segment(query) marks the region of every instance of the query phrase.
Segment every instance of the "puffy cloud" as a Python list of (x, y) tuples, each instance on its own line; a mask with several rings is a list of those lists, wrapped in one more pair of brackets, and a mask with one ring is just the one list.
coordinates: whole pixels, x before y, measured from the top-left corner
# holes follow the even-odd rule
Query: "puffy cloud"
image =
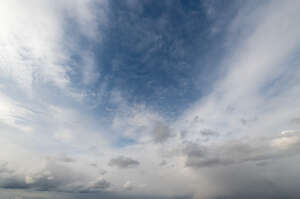
[(113, 167), (114, 166), (115, 166), (122, 169), (125, 168), (131, 168), (136, 167), (140, 165), (139, 161), (133, 159), (129, 157), (121, 156), (117, 156), (119, 157), (113, 158), (109, 161), (108, 165)]
[(91, 190), (103, 190), (107, 189), (112, 185), (107, 181), (104, 179), (100, 178), (95, 181), (96, 182), (91, 183), (91, 184), (88, 188)]
[(25, 174), (13, 169), (9, 168), (7, 163), (2, 164), (0, 174), (1, 178), (0, 183), (0, 188), (13, 189), (27, 189), (39, 191), (52, 191), (80, 193), (81, 192), (95, 192), (108, 189), (112, 184), (106, 180), (102, 178), (98, 178), (94, 179), (85, 175), (84, 173), (75, 172), (72, 168), (61, 165), (57, 163), (53, 163), (54, 159), (47, 162), (43, 168), (42, 166), (39, 170), (35, 170), (29, 173)]

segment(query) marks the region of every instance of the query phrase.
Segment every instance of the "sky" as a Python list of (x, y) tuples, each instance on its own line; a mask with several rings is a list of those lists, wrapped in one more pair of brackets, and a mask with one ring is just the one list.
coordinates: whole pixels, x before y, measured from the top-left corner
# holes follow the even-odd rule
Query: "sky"
[(296, 0), (238, 1), (230, 0), (96, 0), (0, 0), (0, 197), (4, 199), (211, 199), (300, 199), (300, 155), (300, 2)]

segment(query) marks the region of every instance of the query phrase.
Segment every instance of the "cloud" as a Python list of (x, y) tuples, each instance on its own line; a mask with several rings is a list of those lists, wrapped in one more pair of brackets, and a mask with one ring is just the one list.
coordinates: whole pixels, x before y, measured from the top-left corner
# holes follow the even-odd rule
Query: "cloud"
[(186, 143), (183, 152), (187, 156), (186, 162), (186, 166), (196, 168), (206, 167), (221, 166), (225, 166), (234, 164), (238, 164), (256, 162), (264, 161), (273, 160), (281, 158), (285, 158), (296, 155), (299, 149), (300, 137), (299, 133), (295, 133), (291, 135), (284, 134), (277, 137), (270, 138), (266, 138), (248, 139), (246, 143), (246, 141), (237, 140), (227, 141), (223, 143), (218, 145), (208, 146), (201, 146), (195, 143)]
[(172, 137), (171, 131), (170, 128), (161, 122), (156, 122), (153, 128), (153, 129), (152, 133), (154, 138), (153, 138), (155, 143), (163, 143), (167, 141), (170, 137)]
[(167, 165), (167, 161), (166, 160), (162, 160), (159, 164), (159, 166), (163, 166)]
[(129, 157), (121, 156), (117, 156), (119, 157), (113, 158), (109, 161), (108, 165), (113, 167), (114, 166), (115, 166), (122, 169), (125, 168), (132, 168), (136, 167), (140, 165), (139, 161), (133, 159)]
[(65, 154), (63, 154), (59, 156), (56, 158), (59, 162), (60, 161), (66, 163), (71, 163), (76, 162), (76, 160), (70, 157)]
[(125, 190), (130, 191), (133, 189), (133, 185), (131, 181), (126, 181), (124, 185), (123, 186)]
[(104, 179), (100, 178), (99, 178), (88, 187), (89, 190), (103, 190), (107, 189), (112, 185), (109, 182)]
[(98, 178), (94, 179), (86, 176), (83, 172), (75, 172), (72, 168), (61, 165), (57, 163), (52, 159), (47, 162), (44, 166), (39, 169), (26, 174), (20, 172), (9, 168), (7, 163), (5, 163), (1, 166), (1, 170), (0, 174), (1, 178), (0, 183), (0, 187), (6, 189), (17, 189), (26, 190), (45, 191), (81, 193), (82, 192), (95, 192), (104, 190), (108, 189), (112, 184), (106, 180), (102, 178)]
[(295, 117), (297, 118), (294, 118), (290, 121), (297, 124), (299, 124), (300, 122), (300, 117)]
[(7, 162), (5, 162), (1, 164), (0, 171), (0, 186), (1, 188), (10, 189), (26, 189), (27, 187), (26, 183), (23, 181), (22, 177), (21, 177), (17, 175), (15, 170), (11, 168), (9, 168), (9, 166)]
[(203, 135), (201, 136), (208, 137), (218, 137), (219, 135), (220, 134), (216, 131), (209, 129), (204, 129), (199, 132)]
[(241, 3), (234, 1), (227, 3), (170, 1), (156, 2), (138, 1), (110, 2), (102, 0), (96, 1), (70, 1), (58, 2), (30, 0), (22, 3), (12, 0), (0, 6), (0, 51), (0, 118), (1, 144), (0, 158), (6, 162), (0, 165), (0, 192), (22, 192), (25, 198), (197, 198), (209, 199), (232, 198), (299, 198), (299, 159), (297, 155), (300, 149), (299, 124), (299, 92), (300, 88), (298, 47), (300, 43), (299, 12), (300, 4), (295, 1), (270, 1), (266, 2), (248, 1)]

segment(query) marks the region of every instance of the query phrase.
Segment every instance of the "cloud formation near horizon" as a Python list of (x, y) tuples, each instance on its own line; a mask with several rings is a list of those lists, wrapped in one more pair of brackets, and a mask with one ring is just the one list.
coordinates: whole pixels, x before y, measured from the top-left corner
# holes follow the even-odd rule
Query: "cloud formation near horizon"
[(299, 185), (300, 117), (300, 60), (299, 56), (300, 41), (299, 2), (295, 1), (223, 1), (187, 1), (87, 0), (45, 1), (31, 0), (24, 2), (12, 0), (3, 2), (0, 8), (0, 147), (0, 197), (29, 199), (36, 198), (84, 198), (125, 199), (129, 198), (186, 199), (285, 198), (296, 199), (300, 198)]

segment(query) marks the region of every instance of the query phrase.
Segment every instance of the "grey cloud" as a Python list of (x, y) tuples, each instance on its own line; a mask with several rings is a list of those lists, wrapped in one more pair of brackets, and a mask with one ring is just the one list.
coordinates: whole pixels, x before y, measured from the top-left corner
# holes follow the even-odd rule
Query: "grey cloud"
[(261, 167), (262, 167), (266, 166), (270, 163), (266, 161), (260, 161), (262, 162), (258, 162), (257, 161), (256, 166)]
[(227, 141), (224, 143), (216, 145), (202, 146), (196, 143), (186, 142), (182, 153), (186, 156), (186, 166), (195, 168), (215, 166), (224, 166), (233, 164), (237, 164), (249, 162), (256, 162), (256, 163), (264, 161), (288, 157), (291, 156), (296, 155), (300, 148), (300, 135), (297, 133), (289, 133), (276, 137), (256, 139), (250, 140), (246, 142), (244, 141)]
[(89, 165), (93, 167), (97, 167), (97, 163), (90, 163)]
[(1, 164), (0, 167), (0, 174), (3, 173), (9, 173), (9, 174), (14, 172), (14, 170), (8, 168), (8, 164), (9, 163), (5, 162)]
[(140, 194), (128, 194), (120, 193), (109, 191), (85, 192), (87, 193), (74, 193), (72, 194), (60, 192), (43, 192), (33, 191), (27, 192), (20, 190), (15, 190), (12, 192), (10, 192), (6, 190), (0, 190), (0, 195), (1, 199), (192, 199), (192, 196), (168, 196), (170, 197), (164, 196), (157, 196), (159, 195), (152, 196)]
[(24, 181), (23, 179), (18, 177), (19, 176), (9, 176), (11, 177), (2, 178), (0, 181), (0, 188), (7, 189), (28, 189), (29, 187)]
[(119, 157), (114, 158), (110, 160), (108, 165), (110, 166), (114, 166), (120, 168), (131, 168), (136, 167), (140, 164), (139, 161), (133, 159), (128, 157), (123, 156), (119, 156)]
[(239, 120), (241, 121), (240, 122), (244, 125), (245, 125), (249, 122), (245, 119), (243, 118)]
[(106, 170), (102, 169), (101, 168), (99, 172), (101, 176), (102, 175), (104, 175), (108, 172)]
[(9, 166), (7, 162), (3, 163), (2, 163), (0, 167), (0, 188), (13, 189), (23, 189), (28, 187), (24, 181), (22, 177), (23, 176), (18, 176), (13, 169), (9, 168)]
[(105, 190), (109, 188), (111, 184), (107, 181), (105, 179), (89, 180), (82, 174), (74, 171), (68, 167), (62, 166), (64, 165), (49, 162), (44, 169), (28, 174), (17, 174), (17, 172), (9, 168), (7, 163), (1, 165), (0, 170), (0, 188), (7, 189), (17, 189), (41, 191), (67, 192), (77, 193), (84, 192), (93, 192), (98, 191)]
[(245, 126), (246, 125), (250, 124), (258, 120), (258, 118), (256, 117), (252, 118), (241, 118), (240, 120), (241, 124)]
[(172, 137), (171, 131), (169, 127), (168, 126), (161, 122), (156, 122), (154, 128), (152, 132), (154, 142), (157, 143), (163, 143), (169, 139), (171, 137)]
[(189, 157), (186, 162), (186, 166), (189, 167), (195, 167), (193, 168), (202, 167), (209, 167), (219, 165), (227, 165), (232, 164), (235, 162), (232, 160), (228, 159), (212, 158), (208, 158), (202, 159), (193, 157)]
[(233, 167), (229, 167), (216, 169), (212, 170), (217, 174), (213, 174), (211, 179), (214, 181), (215, 185), (223, 189), (223, 194), (221, 194), (217, 197), (212, 197), (212, 199), (234, 199), (243, 198), (248, 199), (252, 198), (263, 199), (284, 199), (286, 198), (291, 199), (295, 199), (299, 198), (300, 194), (299, 188), (299, 170), (297, 166), (299, 163), (299, 158), (293, 158), (288, 158), (284, 160), (277, 159), (277, 160), (272, 162), (268, 167), (256, 167), (252, 165), (237, 165)]
[(151, 195), (147, 194), (130, 194), (120, 193), (110, 192), (106, 191), (108, 192), (89, 193), (83, 195), (79, 195), (75, 198), (82, 199), (93, 199), (97, 198), (106, 199), (192, 199), (192, 196), (190, 195), (172, 196)]
[(200, 119), (200, 117), (199, 116), (195, 116), (193, 120), (192, 119), (191, 124), (202, 123), (206, 122), (205, 121), (204, 119)]
[(262, 194), (243, 194), (227, 195), (216, 197), (215, 199), (248, 199), (254, 199), (252, 198), (259, 199), (296, 199), (300, 196), (297, 196), (299, 195), (291, 197), (290, 194), (279, 194), (275, 192), (276, 193), (272, 193), (266, 194), (268, 193)]
[(292, 123), (300, 124), (300, 117), (297, 117), (292, 119), (291, 120)]
[(131, 191), (133, 189), (133, 185), (131, 181), (127, 181), (123, 186), (124, 189), (128, 191)]
[(47, 173), (47, 171), (41, 171), (43, 172), (32, 174), (34, 175), (29, 175), (25, 177), (25, 182), (28, 186), (30, 188), (40, 191), (49, 191), (59, 189), (59, 187), (63, 185), (63, 181), (62, 183), (59, 179), (55, 179), (55, 178), (51, 173)]
[(180, 132), (180, 138), (183, 139), (187, 136), (187, 131), (183, 130), (181, 131)]
[(166, 160), (162, 160), (159, 164), (159, 166), (163, 166), (167, 165), (167, 161)]
[(58, 160), (62, 162), (69, 163), (75, 162), (75, 159), (72, 158), (64, 154), (62, 155), (59, 157), (58, 156)]
[(215, 137), (219, 136), (219, 133), (216, 131), (209, 129), (204, 129), (200, 131), (201, 135), (207, 137)]
[(84, 193), (84, 194), (96, 192), (96, 193), (100, 193), (104, 191), (106, 191), (111, 187), (111, 183), (104, 179), (98, 179), (98, 180), (90, 182), (84, 183), (76, 183), (70, 184), (66, 187), (64, 191), (66, 192), (75, 193)]
[(195, 143), (191, 142), (187, 142), (186, 141), (185, 146), (183, 150), (183, 153), (187, 155), (189, 157), (204, 157), (206, 153), (206, 148)]
[(49, 162), (64, 163), (73, 163), (77, 161), (75, 159), (71, 157), (66, 155), (67, 154), (60, 154), (62, 155), (50, 156), (46, 157), (46, 158)]
[(97, 190), (103, 190), (108, 189), (111, 185), (109, 182), (104, 179), (98, 179), (98, 180), (92, 183), (88, 188), (90, 191)]

